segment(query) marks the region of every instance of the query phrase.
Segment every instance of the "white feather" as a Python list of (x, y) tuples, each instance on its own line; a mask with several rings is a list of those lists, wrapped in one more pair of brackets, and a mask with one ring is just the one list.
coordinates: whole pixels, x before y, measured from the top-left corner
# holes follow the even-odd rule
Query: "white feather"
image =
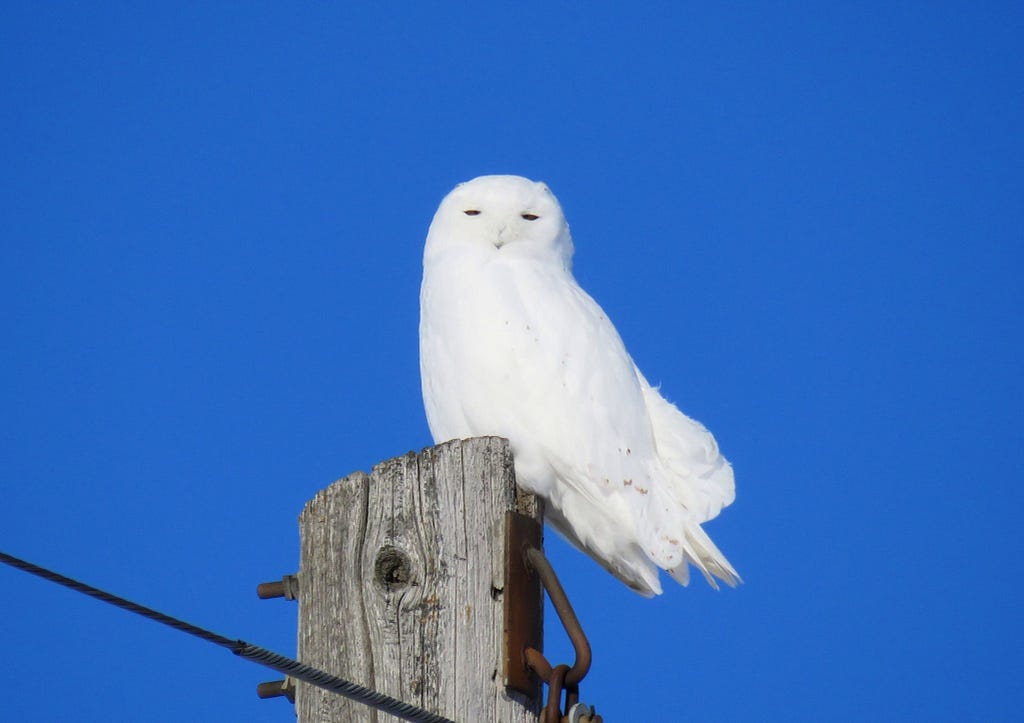
[(733, 472), (708, 431), (662, 398), (635, 367), (611, 321), (571, 275), (572, 240), (559, 204), (545, 185), (514, 176), (484, 176), (456, 187), (441, 203), (427, 236), (421, 294), (420, 357), (424, 405), (435, 442), (486, 435), (503, 436), (511, 442), (519, 485), (546, 498), (549, 523), (630, 587), (644, 595), (660, 594), (659, 566), (685, 585), (688, 580), (687, 563), (695, 565), (714, 586), (714, 576), (734, 586), (739, 576), (699, 526), (734, 500)]

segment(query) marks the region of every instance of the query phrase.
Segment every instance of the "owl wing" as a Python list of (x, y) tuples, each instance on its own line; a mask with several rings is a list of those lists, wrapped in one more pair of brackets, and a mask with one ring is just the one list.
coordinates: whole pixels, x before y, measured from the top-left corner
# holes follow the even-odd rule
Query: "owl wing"
[[(661, 591), (652, 561), (685, 583), (687, 561), (695, 563), (709, 579), (714, 574), (732, 583), (735, 573), (700, 528), (698, 517), (720, 508), (725, 495), (721, 475), (732, 475), (723, 459), (716, 467), (717, 449), (700, 451), (713, 438), (664, 400), (640, 375), (610, 320), (566, 271), (550, 266), (500, 260), (482, 265), (447, 263), (424, 274), (421, 353), (428, 418), (435, 440), (493, 434), (510, 439), (519, 484), (549, 500), (554, 525), (621, 579), (645, 595)], [(664, 461), (658, 453), (661, 443), (671, 451)]]

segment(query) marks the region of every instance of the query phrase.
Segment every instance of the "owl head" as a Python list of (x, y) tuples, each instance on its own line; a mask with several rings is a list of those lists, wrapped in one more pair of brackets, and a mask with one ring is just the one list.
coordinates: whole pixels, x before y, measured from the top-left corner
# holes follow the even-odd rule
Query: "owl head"
[(519, 258), (552, 259), (570, 268), (573, 249), (569, 228), (558, 201), (545, 184), (517, 176), (505, 175), (488, 175), (460, 184), (443, 199), (435, 215), (427, 236), (425, 262), (435, 254), (455, 249), (472, 253)]

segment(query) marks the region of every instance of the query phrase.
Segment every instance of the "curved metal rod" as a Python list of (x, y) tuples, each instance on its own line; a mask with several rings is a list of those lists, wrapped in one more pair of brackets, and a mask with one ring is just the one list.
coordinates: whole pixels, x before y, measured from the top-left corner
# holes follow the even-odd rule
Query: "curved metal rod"
[[(578, 685), (587, 673), (591, 664), (591, 648), (573, 609), (552, 567), (542, 552), (534, 547), (528, 547), (525, 552), (527, 562), (538, 574), (575, 650), (575, 662), (565, 675), (565, 686)], [(537, 656), (531, 656), (532, 649), (527, 649), (526, 654), (527, 661), (542, 678), (549, 681), (551, 667), (545, 659), (548, 675), (543, 675), (539, 669), (532, 664), (531, 657), (535, 660)]]

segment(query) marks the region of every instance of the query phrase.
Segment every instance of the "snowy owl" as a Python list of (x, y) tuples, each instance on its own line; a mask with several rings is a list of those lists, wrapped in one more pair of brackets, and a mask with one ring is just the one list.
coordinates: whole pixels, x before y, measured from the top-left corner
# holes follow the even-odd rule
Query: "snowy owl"
[(734, 475), (709, 431), (665, 400), (636, 367), (614, 326), (597, 303), (578, 285), (572, 273), (573, 242), (560, 205), (546, 185), (522, 177), (494, 175), (460, 184), (441, 202), (426, 236), (421, 293), (420, 356), (422, 389), (427, 420), (435, 442), (489, 435), (510, 440), (518, 485), (545, 498), (547, 522), (632, 589), (646, 596), (661, 594), (658, 567), (686, 585), (692, 563), (716, 589), (715, 577), (734, 586), (740, 577), (700, 526), (734, 500)]

